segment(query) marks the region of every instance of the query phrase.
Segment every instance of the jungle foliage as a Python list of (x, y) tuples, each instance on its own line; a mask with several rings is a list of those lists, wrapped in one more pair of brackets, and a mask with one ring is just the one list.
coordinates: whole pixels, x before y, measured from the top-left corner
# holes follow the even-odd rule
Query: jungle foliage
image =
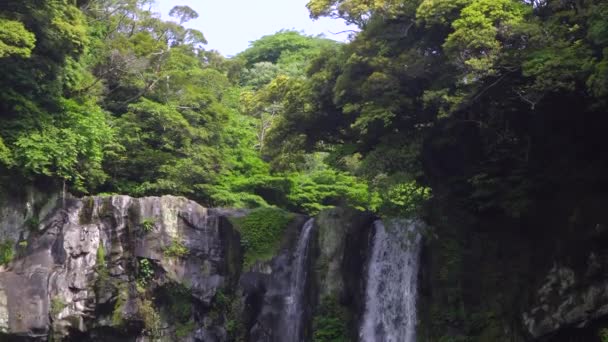
[(598, 178), (607, 162), (590, 148), (605, 146), (602, 133), (608, 92), (608, 7), (604, 1), (522, 0), (311, 0), (308, 6), (312, 17), (339, 17), (360, 27), (347, 45), (286, 29), (261, 38), (232, 59), (206, 48), (204, 33), (183, 26), (199, 14), (186, 6), (175, 6), (168, 21), (150, 11), (149, 0), (5, 1), (0, 6), (0, 59), (6, 72), (0, 74), (0, 171), (29, 180), (50, 179), (74, 193), (123, 193), (137, 196), (171, 194), (188, 196), (208, 206), (259, 207), (273, 206), (312, 214), (328, 206), (347, 204), (392, 215), (410, 215), (447, 185), (472, 211), (498, 210), (516, 218), (532, 210), (532, 197), (560, 184), (575, 188)]

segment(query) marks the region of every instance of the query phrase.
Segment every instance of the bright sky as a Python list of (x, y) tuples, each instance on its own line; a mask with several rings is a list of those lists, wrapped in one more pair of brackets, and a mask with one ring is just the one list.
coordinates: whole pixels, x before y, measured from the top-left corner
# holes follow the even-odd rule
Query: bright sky
[(232, 56), (244, 50), (249, 46), (249, 42), (256, 40), (265, 35), (272, 34), (282, 29), (294, 29), (310, 35), (323, 34), (328, 38), (345, 42), (348, 38), (348, 33), (332, 34), (338, 32), (351, 29), (342, 20), (325, 18), (313, 21), (309, 16), (308, 10), (305, 6), (308, 0), (156, 0), (155, 10), (162, 14), (164, 19), (169, 19), (168, 12), (175, 5), (188, 5), (199, 13), (199, 18), (188, 22), (185, 26), (197, 29), (203, 32), (208, 42), (207, 49), (214, 49), (226, 56)]

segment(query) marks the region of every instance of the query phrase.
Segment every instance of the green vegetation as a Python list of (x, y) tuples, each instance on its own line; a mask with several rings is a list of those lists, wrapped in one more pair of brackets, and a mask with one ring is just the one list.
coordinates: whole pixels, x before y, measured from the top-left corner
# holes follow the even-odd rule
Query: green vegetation
[[(224, 206), (254, 209), (248, 216), (232, 220), (242, 237), (246, 267), (275, 253), (290, 216), (286, 211), (314, 214), (327, 207), (346, 205), (369, 210), (380, 216), (424, 216), (440, 221), (444, 219), (425, 212), (448, 206), (457, 208), (436, 226), (444, 243), (439, 245), (436, 281), (442, 284), (441, 305), (427, 308), (441, 329), (430, 329), (429, 340), (497, 336), (499, 318), (512, 307), (474, 305), (463, 296), (467, 245), (476, 235), (453, 227), (458, 214), (474, 216), (465, 226), (497, 233), (541, 236), (544, 228), (535, 216), (542, 210), (558, 214), (588, 198), (603, 198), (608, 161), (606, 133), (608, 126), (608, 4), (604, 1), (543, 0), (310, 0), (307, 6), (313, 19), (326, 16), (343, 19), (359, 28), (345, 44), (288, 30), (262, 37), (237, 56), (226, 58), (205, 48), (204, 33), (187, 27), (198, 14), (187, 6), (174, 7), (169, 21), (152, 12), (148, 1), (118, 0), (47, 1), (5, 0), (0, 8), (0, 65), (9, 72), (0, 73), (0, 174), (3, 181), (45, 182), (77, 194), (118, 193), (137, 196), (171, 194), (187, 196), (208, 207)], [(338, 325), (329, 305), (326, 319), (318, 319), (318, 338), (338, 338)], [(111, 286), (102, 245), (97, 252), (98, 290)], [(476, 260), (498, 260), (501, 252), (515, 260), (520, 250), (493, 246)], [(189, 251), (178, 238), (163, 250), (167, 257), (184, 258)], [(0, 263), (7, 264), (15, 254), (14, 241), (0, 242)], [(82, 209), (82, 223), (89, 221), (94, 203), (90, 198)], [(142, 232), (152, 232), (155, 223), (148, 217), (141, 222)], [(523, 284), (500, 277), (506, 288), (519, 289)], [(498, 288), (495, 302), (516, 296)], [(114, 319), (119, 320), (124, 300), (121, 290)], [(592, 215), (572, 221), (572, 225), (598, 220)], [(489, 276), (500, 278), (486, 263), (481, 263)], [(106, 201), (98, 214), (107, 215), (109, 206)], [(26, 226), (37, 229), (39, 222), (33, 218)], [(180, 322), (188, 328), (191, 313)], [(433, 336), (449, 330), (451, 335)], [(488, 216), (496, 221), (481, 223)]]
[(165, 247), (163, 250), (165, 256), (168, 257), (182, 258), (187, 256), (189, 254), (189, 250), (179, 239), (175, 238), (174, 238), (169, 246)]
[(96, 263), (98, 270), (107, 268), (106, 261), (106, 254), (105, 249), (103, 243), (103, 241), (100, 241), (98, 248), (96, 252)]
[(144, 324), (144, 331), (146, 335), (155, 337), (159, 335), (161, 326), (160, 316), (157, 312), (151, 300), (147, 299), (138, 299), (138, 312)]
[(67, 305), (67, 303), (61, 297), (57, 296), (56, 296), (51, 299), (50, 308), (50, 312), (53, 317), (56, 317)]
[[(114, 1), (96, 0), (96, 6), (54, 3), (39, 7), (12, 0), (1, 13), (0, 58), (13, 73), (5, 73), (0, 78), (4, 116), (0, 120), (0, 169), (30, 179), (50, 179), (65, 185), (74, 193), (123, 193), (137, 196), (166, 194), (185, 195), (208, 206), (255, 207), (277, 206), (289, 210), (313, 214), (327, 207), (346, 204), (365, 209), (381, 209), (381, 193), (374, 183), (355, 174), (352, 167), (361, 162), (358, 154), (344, 158), (334, 152), (345, 150), (334, 144), (332, 137), (302, 121), (305, 134), (286, 132), (283, 125), (292, 115), (311, 104), (309, 76), (306, 72), (312, 61), (343, 48), (334, 41), (286, 30), (262, 37), (235, 58), (227, 59), (202, 47), (206, 42), (202, 33), (182, 25), (199, 15), (187, 6), (177, 6), (172, 12), (178, 23), (159, 19), (143, 4), (125, 0)], [(141, 222), (142, 231), (149, 232), (155, 227), (148, 217)], [(83, 223), (90, 218), (92, 197), (83, 209)], [(322, 148), (309, 148), (308, 144), (315, 144)]]
[(601, 340), (601, 342), (608, 342), (608, 329), (604, 328), (606, 329), (601, 329), (599, 333), (599, 336)]
[(154, 274), (154, 270), (151, 262), (147, 259), (140, 259), (138, 263), (138, 273), (137, 280), (140, 285), (144, 287), (145, 287), (152, 278), (153, 280)]
[(175, 327), (175, 334), (177, 339), (182, 339), (191, 333), (195, 328), (193, 302), (191, 290), (179, 283), (168, 283), (158, 289), (157, 296), (156, 296), (161, 306), (165, 311), (164, 313), (169, 320), (173, 327)]
[(346, 310), (340, 306), (336, 298), (334, 297), (326, 297), (321, 299), (321, 302), (313, 318), (313, 342), (345, 342), (350, 341), (349, 336), (347, 323), (348, 321), (348, 316)]
[(25, 226), (31, 231), (36, 231), (39, 229), (40, 221), (38, 217), (34, 216), (31, 217), (25, 221)]
[(120, 327), (123, 325), (124, 321), (123, 317), (124, 313), (125, 306), (129, 295), (128, 284), (124, 283), (118, 286), (118, 292), (117, 297), (112, 314), (111, 319), (113, 327)]
[(255, 209), (245, 216), (240, 218), (232, 218), (231, 221), (235, 227), (241, 233), (241, 242), (245, 250), (243, 265), (246, 269), (258, 261), (264, 261), (268, 260), (275, 255), (280, 243), (283, 231), (293, 218), (293, 214), (286, 212), (280, 208), (265, 208)]
[(230, 339), (234, 341), (245, 341), (246, 332), (245, 325), (241, 317), (242, 309), (240, 306), (240, 299), (235, 295), (226, 294), (221, 288), (216, 291), (208, 317), (217, 324), (223, 324)]
[(98, 247), (96, 254), (96, 268), (97, 278), (95, 282), (95, 292), (98, 297), (110, 290), (113, 286), (110, 279), (110, 276), (107, 265), (105, 249), (101, 240)]
[(5, 265), (9, 263), (13, 258), (15, 253), (14, 249), (14, 245), (13, 241), (9, 240), (5, 240), (5, 241), (0, 242), (0, 265)]
[(141, 225), (142, 228), (145, 233), (148, 233), (154, 230), (155, 226), (155, 220), (152, 218), (147, 218), (142, 220)]

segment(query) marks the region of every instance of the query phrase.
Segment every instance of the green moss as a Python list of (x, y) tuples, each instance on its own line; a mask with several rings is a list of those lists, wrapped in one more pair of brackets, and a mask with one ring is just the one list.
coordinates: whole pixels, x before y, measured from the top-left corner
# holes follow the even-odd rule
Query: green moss
[(95, 293), (100, 296), (108, 291), (110, 291), (113, 286), (110, 279), (109, 273), (106, 262), (106, 254), (105, 249), (102, 242), (100, 242), (96, 254), (96, 266), (97, 278), (95, 284)]
[(163, 250), (165, 256), (167, 257), (171, 257), (182, 258), (188, 255), (189, 251), (187, 247), (180, 241), (177, 239), (173, 239), (171, 244)]
[(267, 207), (254, 210), (244, 217), (231, 219), (232, 223), (241, 235), (241, 243), (245, 249), (244, 262), (244, 267), (250, 267), (255, 261), (264, 261), (268, 260), (274, 256), (280, 246), (281, 238), (286, 227), (294, 217), (294, 215), (278, 208), (273, 208)]
[(340, 306), (336, 298), (332, 296), (328, 296), (323, 298), (313, 319), (313, 342), (344, 342), (349, 341), (347, 324), (348, 320), (346, 309)]
[(51, 299), (51, 303), (50, 307), (51, 315), (55, 318), (67, 305), (64, 300), (61, 297), (57, 296)]
[(102, 241), (101, 243), (101, 240), (96, 253), (96, 258), (97, 268), (104, 268), (106, 267), (106, 263), (105, 256), (106, 256), (105, 249)]
[(122, 284), (118, 289), (118, 294), (117, 298), (112, 315), (112, 325), (116, 327), (122, 326), (124, 322), (123, 315), (124, 307), (128, 298), (128, 289), (127, 284)]
[(0, 242), (0, 265), (4, 265), (9, 263), (14, 257), (15, 252), (14, 248), (14, 244), (12, 240), (5, 240), (7, 241)]

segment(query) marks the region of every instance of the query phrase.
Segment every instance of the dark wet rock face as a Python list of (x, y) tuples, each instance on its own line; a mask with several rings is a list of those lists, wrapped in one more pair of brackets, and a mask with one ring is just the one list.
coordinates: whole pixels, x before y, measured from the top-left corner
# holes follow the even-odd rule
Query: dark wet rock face
[[(240, 279), (239, 287), (242, 292), (243, 300), (247, 309), (243, 317), (248, 330), (246, 341), (269, 342), (286, 341), (285, 320), (286, 311), (291, 289), (291, 281), (296, 270), (297, 256), (295, 252), (296, 246), (307, 218), (299, 215), (286, 229), (281, 248), (276, 256), (269, 261), (256, 263), (248, 270), (244, 271)], [(304, 292), (310, 291), (310, 283), (304, 284)], [(303, 267), (310, 268), (309, 264)]]

